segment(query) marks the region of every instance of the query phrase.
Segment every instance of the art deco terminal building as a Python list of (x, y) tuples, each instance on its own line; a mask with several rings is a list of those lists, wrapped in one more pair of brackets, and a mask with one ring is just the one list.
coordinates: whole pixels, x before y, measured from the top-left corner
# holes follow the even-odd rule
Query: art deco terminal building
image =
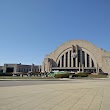
[(71, 71), (78, 72), (76, 71), (83, 72), (95, 72), (100, 73), (98, 72), (110, 73), (110, 52), (108, 52), (102, 49), (98, 48), (89, 42), (82, 40), (72, 40), (64, 43), (60, 46), (54, 51), (46, 56), (42, 64), (42, 72), (46, 72), (57, 71)]

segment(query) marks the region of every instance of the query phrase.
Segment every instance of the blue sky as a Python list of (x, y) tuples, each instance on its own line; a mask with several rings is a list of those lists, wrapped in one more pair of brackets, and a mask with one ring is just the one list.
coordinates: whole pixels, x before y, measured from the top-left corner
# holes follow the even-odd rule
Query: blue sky
[(46, 54), (48, 54), (52, 51), (54, 50), (63, 43), (70, 40), (79, 39), (86, 40), (91, 42), (98, 47), (110, 51), (110, 0), (0, 0), (0, 55), (0, 65), (3, 65), (5, 63), (14, 63), (33, 64), (31, 63), (37, 64), (41, 64)]

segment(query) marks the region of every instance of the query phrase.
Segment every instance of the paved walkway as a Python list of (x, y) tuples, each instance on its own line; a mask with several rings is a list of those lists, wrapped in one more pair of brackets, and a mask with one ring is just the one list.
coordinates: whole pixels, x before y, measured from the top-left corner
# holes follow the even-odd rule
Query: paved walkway
[(82, 80), (78, 79), (80, 80), (76, 80), (76, 83), (73, 81), (72, 80), (66, 83), (62, 84), (53, 84), (35, 85), (18, 86), (6, 87), (0, 87), (0, 110), (110, 110), (110, 79), (94, 80)]

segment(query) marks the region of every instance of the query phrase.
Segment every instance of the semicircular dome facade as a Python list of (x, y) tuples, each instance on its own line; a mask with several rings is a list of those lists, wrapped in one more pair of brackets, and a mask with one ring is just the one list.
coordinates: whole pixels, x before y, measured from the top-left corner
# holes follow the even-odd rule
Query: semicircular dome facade
[(105, 50), (101, 49), (98, 48), (89, 42), (82, 40), (72, 40), (64, 43), (60, 46), (54, 51), (51, 53), (47, 55), (42, 64), (42, 72), (46, 72), (57, 71), (71, 71), (78, 72), (76, 71), (83, 72), (105, 72), (109, 73), (110, 69), (110, 52), (106, 52)]

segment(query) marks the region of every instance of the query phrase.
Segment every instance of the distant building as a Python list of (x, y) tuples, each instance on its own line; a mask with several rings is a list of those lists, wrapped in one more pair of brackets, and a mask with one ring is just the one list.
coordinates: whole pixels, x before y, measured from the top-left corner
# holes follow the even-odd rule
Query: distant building
[(26, 73), (31, 71), (32, 72), (41, 72), (41, 65), (33, 65), (35, 64), (30, 65), (26, 65), (19, 63), (21, 64), (3, 64), (5, 65), (1, 67), (1, 68), (3, 72), (4, 73), (9, 72), (18, 73), (16, 72), (21, 72)]
[(98, 73), (101, 72), (105, 72), (110, 73), (110, 52), (108, 52), (102, 49), (98, 48), (89, 42), (82, 40), (72, 40), (64, 43), (60, 46), (54, 51), (46, 56), (42, 64), (42, 72), (61, 71), (66, 71), (83, 72), (94, 72)]

